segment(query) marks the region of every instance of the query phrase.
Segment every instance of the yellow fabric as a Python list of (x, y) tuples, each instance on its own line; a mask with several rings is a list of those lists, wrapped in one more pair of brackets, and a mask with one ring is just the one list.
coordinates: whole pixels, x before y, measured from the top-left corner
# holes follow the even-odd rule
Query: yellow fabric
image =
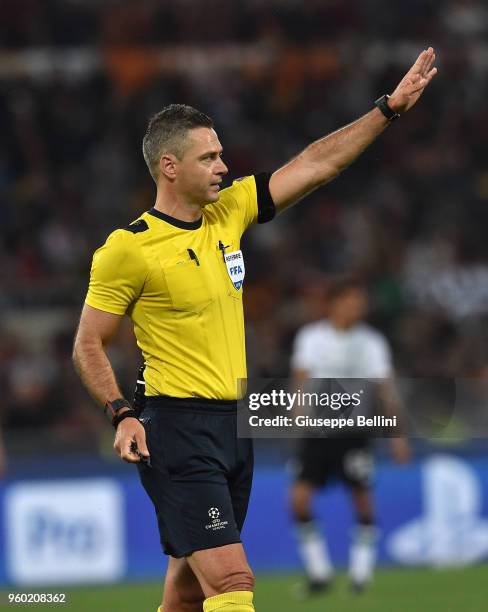
[[(236, 380), (246, 378), (246, 369), (242, 289), (236, 290), (230, 278), (218, 244), (222, 241), (227, 253), (239, 250), (241, 234), (257, 219), (258, 210), (255, 179), (251, 176), (234, 182), (231, 187), (222, 190), (218, 201), (203, 208), (202, 225), (197, 229), (180, 228), (148, 212), (139, 217), (148, 224), (148, 230), (135, 233), (121, 229), (115, 231), (94, 254), (86, 303), (95, 308), (118, 315), (128, 314), (132, 319), (137, 342), (142, 351), (146, 367), (144, 375), (147, 396), (198, 397), (216, 399), (234, 399), (238, 396)], [(188, 248), (194, 252), (200, 265), (189, 256)]]
[(163, 612), (162, 607), (163, 606), (159, 606), (157, 610), (157, 612)]
[(255, 609), (253, 605), (253, 593), (248, 591), (236, 591), (222, 594), (206, 599), (203, 604), (203, 612), (213, 612), (219, 610), (226, 612), (254, 612)]

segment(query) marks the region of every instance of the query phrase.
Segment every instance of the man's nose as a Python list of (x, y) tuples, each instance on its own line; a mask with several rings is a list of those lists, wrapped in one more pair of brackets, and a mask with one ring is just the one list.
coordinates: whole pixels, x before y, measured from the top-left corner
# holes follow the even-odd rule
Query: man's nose
[(217, 172), (220, 175), (224, 175), (228, 173), (228, 169), (225, 163), (219, 157), (219, 161), (220, 163), (218, 167)]

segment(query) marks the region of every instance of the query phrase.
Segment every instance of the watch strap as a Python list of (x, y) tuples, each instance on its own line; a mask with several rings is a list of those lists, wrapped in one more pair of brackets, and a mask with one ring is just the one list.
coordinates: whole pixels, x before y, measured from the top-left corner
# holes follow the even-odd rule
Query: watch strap
[(375, 106), (379, 109), (389, 122), (397, 120), (400, 116), (400, 114), (394, 111), (388, 104), (389, 95), (385, 94), (379, 98), (374, 102)]
[(132, 407), (128, 400), (124, 398), (119, 398), (112, 401), (106, 401), (104, 408), (104, 412), (107, 417), (109, 421), (113, 423), (113, 419), (117, 416), (118, 412), (123, 408), (127, 408), (132, 409)]
[(117, 428), (121, 421), (122, 421), (127, 418), (135, 418), (137, 419), (139, 415), (138, 415), (137, 411), (131, 408), (131, 409), (125, 411), (119, 414), (114, 417), (112, 423), (115, 429), (117, 429)]

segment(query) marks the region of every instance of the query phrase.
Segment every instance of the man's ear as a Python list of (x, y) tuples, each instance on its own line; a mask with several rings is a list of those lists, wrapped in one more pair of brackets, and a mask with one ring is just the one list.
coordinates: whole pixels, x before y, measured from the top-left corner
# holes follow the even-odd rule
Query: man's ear
[(168, 179), (173, 180), (176, 178), (176, 169), (178, 164), (178, 160), (175, 155), (168, 153), (161, 156), (159, 163), (159, 167), (161, 174), (167, 177)]

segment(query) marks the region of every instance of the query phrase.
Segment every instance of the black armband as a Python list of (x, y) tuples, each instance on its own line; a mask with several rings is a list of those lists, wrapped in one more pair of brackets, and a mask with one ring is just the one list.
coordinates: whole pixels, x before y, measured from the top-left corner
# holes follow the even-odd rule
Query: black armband
[(258, 209), (258, 214), (257, 223), (265, 223), (272, 220), (276, 213), (275, 205), (269, 190), (269, 182), (271, 177), (271, 173), (262, 173), (255, 175)]

